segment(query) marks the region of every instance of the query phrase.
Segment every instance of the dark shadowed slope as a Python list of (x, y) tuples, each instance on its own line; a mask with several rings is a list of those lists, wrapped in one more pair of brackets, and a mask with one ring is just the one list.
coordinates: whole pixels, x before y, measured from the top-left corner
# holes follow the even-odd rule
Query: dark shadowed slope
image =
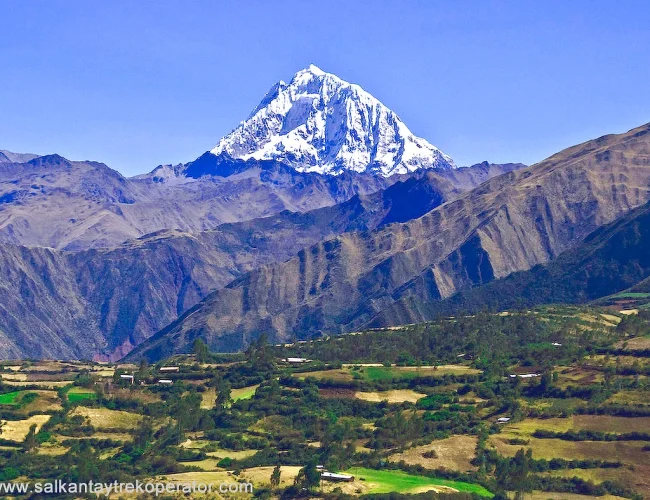
[(414, 322), (432, 319), (437, 316), (455, 314), (459, 311), (475, 312), (486, 308), (500, 310), (554, 303), (584, 303), (628, 289), (631, 293), (647, 291), (650, 272), (650, 203), (626, 214), (611, 224), (597, 230), (586, 238), (584, 242), (545, 265), (539, 265), (527, 271), (514, 273), (507, 277), (478, 287), (463, 291), (446, 300), (437, 302), (423, 302), (413, 298), (403, 299), (380, 313), (369, 322), (369, 326), (386, 326), (399, 322)]

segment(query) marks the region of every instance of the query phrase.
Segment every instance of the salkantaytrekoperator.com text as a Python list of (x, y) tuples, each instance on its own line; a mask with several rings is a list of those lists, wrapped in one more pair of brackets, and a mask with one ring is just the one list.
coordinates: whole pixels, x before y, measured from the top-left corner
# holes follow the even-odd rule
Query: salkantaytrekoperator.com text
[(89, 493), (106, 496), (125, 494), (147, 494), (157, 496), (179, 493), (189, 494), (196, 493), (204, 494), (211, 493), (230, 494), (253, 493), (253, 484), (244, 482), (203, 483), (194, 481), (189, 483), (173, 482), (145, 482), (137, 481), (130, 483), (114, 483), (92, 482), (69, 483), (57, 480), (48, 482), (0, 482), (0, 496), (7, 495), (41, 494), (46, 495), (85, 494)]

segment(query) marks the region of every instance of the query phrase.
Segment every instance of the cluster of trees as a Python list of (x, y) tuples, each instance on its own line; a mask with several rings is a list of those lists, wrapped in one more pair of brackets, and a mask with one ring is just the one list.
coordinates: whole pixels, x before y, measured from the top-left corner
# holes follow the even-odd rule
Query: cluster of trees
[[(397, 330), (371, 331), (353, 335), (345, 335), (276, 349), (278, 357), (299, 356), (331, 363), (384, 362), (410, 365), (448, 363), (457, 362), (461, 353), (466, 359), (483, 360), (487, 369), (495, 358), (511, 361), (523, 360), (532, 356), (532, 363), (550, 365), (559, 359), (573, 358), (581, 354), (575, 349), (573, 337), (566, 334), (577, 330), (569, 318), (564, 322), (549, 322), (532, 313), (523, 312), (506, 316), (483, 313), (468, 317), (461, 317), (451, 320), (441, 319), (427, 323), (404, 327)], [(552, 342), (558, 341), (564, 343), (564, 349), (553, 349)], [(542, 346), (533, 353), (530, 347), (532, 343)], [(584, 345), (589, 345), (591, 339), (585, 339)]]
[(605, 441), (609, 442), (616, 441), (650, 441), (650, 433), (641, 432), (619, 433), (608, 433), (600, 431), (586, 430), (557, 432), (546, 430), (537, 430), (533, 433), (533, 437), (541, 439), (559, 439), (569, 441)]

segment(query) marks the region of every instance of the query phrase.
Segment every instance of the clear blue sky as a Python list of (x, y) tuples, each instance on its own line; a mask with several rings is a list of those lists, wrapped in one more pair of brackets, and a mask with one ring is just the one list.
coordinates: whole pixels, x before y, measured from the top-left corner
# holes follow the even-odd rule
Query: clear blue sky
[(480, 161), (533, 163), (565, 147), (607, 133), (623, 131), (650, 121), (650, 28), (650, 4), (645, 1), (460, 1), (248, 1), (244, 2), (188, 1), (143, 1), (3, 0), (0, 4), (2, 31), (0, 38), (0, 148), (22, 152), (59, 153), (69, 158), (100, 160), (128, 175), (149, 171), (158, 164), (190, 161), (211, 147), (248, 115), (271, 85), (311, 63), (365, 88), (399, 114), (413, 132), (429, 140), (464, 166)]

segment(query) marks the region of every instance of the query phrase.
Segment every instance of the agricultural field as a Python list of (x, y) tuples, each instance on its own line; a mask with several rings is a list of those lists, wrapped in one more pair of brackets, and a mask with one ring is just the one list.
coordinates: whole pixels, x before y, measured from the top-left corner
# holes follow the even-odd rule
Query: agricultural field
[(31, 426), (35, 424), (37, 432), (50, 419), (50, 415), (35, 415), (28, 418), (20, 420), (0, 420), (0, 437), (4, 440), (18, 442), (22, 442), (25, 438), (29, 431)]
[(231, 397), (233, 401), (237, 401), (241, 400), (250, 399), (254, 395), (256, 391), (259, 386), (259, 384), (251, 386), (238, 389), (233, 389), (231, 392)]
[(210, 409), (214, 408), (217, 394), (215, 388), (210, 388), (202, 393), (202, 397), (201, 408), (204, 409)]
[(71, 387), (66, 393), (68, 401), (72, 402), (76, 402), (86, 400), (91, 400), (96, 398), (96, 393), (92, 390), (87, 388), (77, 387)]
[(77, 415), (83, 417), (90, 425), (99, 430), (114, 430), (118, 432), (131, 430), (136, 428), (141, 418), (139, 415), (130, 412), (117, 410), (112, 410), (104, 408), (91, 408), (82, 406), (78, 406), (71, 414), (73, 417)]
[(416, 446), (403, 452), (397, 453), (389, 456), (389, 460), (393, 462), (398, 462), (402, 461), (410, 465), (420, 465), (424, 468), (434, 470), (440, 468), (451, 470), (464, 472), (473, 471), (477, 469), (470, 461), (475, 458), (475, 453), (478, 439), (474, 436), (469, 436), (459, 435), (435, 441), (428, 445)]
[(453, 492), (474, 493), (490, 499), (493, 495), (483, 487), (465, 482), (433, 478), (406, 473), (398, 470), (374, 470), (366, 468), (352, 468), (344, 472), (354, 476), (356, 480), (362, 483), (366, 493), (374, 494), (395, 492), (402, 493), (422, 493), (430, 491), (439, 492)]
[(366, 401), (378, 403), (386, 400), (389, 403), (403, 403), (407, 402), (414, 403), (426, 396), (426, 394), (416, 392), (409, 389), (404, 389), (402, 390), (391, 390), (385, 391), (365, 392), (357, 391), (353, 396), (357, 398)]
[(0, 405), (17, 405), (21, 397), (24, 393), (20, 391), (11, 392), (0, 394)]
[[(280, 346), (258, 343), (245, 356), (214, 353), (179, 355), (158, 365), (93, 364), (47, 361), (5, 365), (0, 370), (0, 482), (10, 470), (9, 480), (27, 476), (34, 479), (75, 478), (92, 468), (95, 479), (157, 478), (172, 481), (252, 482), (260, 498), (282, 498), (392, 495), (445, 495), (444, 499), (513, 498), (518, 491), (531, 499), (650, 498), (650, 374), (646, 344), (650, 322), (608, 310), (548, 306), (528, 312), (453, 318), (433, 323), (371, 331)], [(327, 471), (355, 476), (350, 481), (332, 482), (321, 478), (320, 465)], [(296, 356), (311, 360), (294, 365), (281, 360)], [(270, 481), (276, 466), (280, 467), (279, 483)], [(173, 371), (160, 372), (160, 366), (175, 366)], [(536, 377), (510, 377), (534, 372)]]
[(425, 366), (416, 367), (414, 366), (405, 366), (349, 365), (339, 369), (309, 371), (297, 373), (295, 376), (302, 379), (313, 378), (322, 380), (345, 381), (351, 382), (356, 380), (370, 382), (376, 382), (400, 380), (406, 381), (416, 379), (422, 377), (442, 377), (446, 375), (479, 375), (481, 371), (470, 367), (466, 365), (455, 365)]

